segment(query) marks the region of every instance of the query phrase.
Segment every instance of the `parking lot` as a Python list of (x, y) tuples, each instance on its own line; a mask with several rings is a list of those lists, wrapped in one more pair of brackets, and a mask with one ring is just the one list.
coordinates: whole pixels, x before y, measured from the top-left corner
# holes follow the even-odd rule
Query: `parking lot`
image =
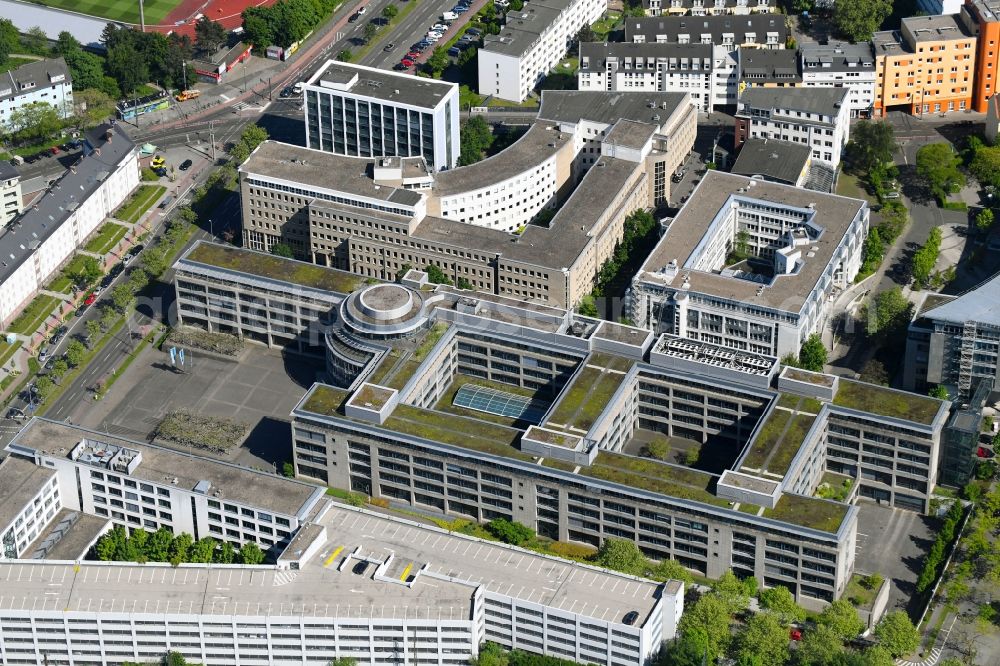
[(923, 565), (924, 557), (934, 540), (940, 520), (914, 512), (866, 502), (859, 502), (858, 533), (856, 548), (856, 569), (861, 572), (882, 574), (892, 585), (888, 606), (889, 609), (906, 609), (915, 590), (915, 584)]
[(221, 458), (237, 463), (263, 469), (272, 469), (291, 459), (289, 415), (292, 408), (315, 379), (320, 365), (316, 362), (253, 346), (239, 363), (201, 356), (195, 351), (191, 372), (174, 371), (168, 354), (151, 348), (146, 349), (115, 384), (103, 401), (88, 405), (71, 419), (74, 423), (146, 442), (166, 412), (181, 408), (202, 414), (227, 418), (251, 424), (251, 432), (243, 447)]

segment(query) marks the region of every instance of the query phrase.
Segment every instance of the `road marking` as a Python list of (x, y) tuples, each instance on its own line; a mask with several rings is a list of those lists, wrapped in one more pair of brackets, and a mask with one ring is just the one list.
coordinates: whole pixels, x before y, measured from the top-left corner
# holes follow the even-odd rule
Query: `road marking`
[(338, 546), (333, 552), (324, 562), (324, 567), (328, 567), (333, 561), (343, 550), (343, 546)]

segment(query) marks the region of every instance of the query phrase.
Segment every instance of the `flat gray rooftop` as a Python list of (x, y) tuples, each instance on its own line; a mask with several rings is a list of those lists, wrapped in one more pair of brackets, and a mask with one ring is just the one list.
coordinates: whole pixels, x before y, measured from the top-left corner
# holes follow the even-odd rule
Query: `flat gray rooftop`
[(233, 501), (287, 515), (296, 515), (319, 488), (312, 485), (270, 474), (259, 472), (231, 464), (152, 445), (141, 443), (63, 423), (33, 418), (10, 444), (17, 445), (38, 451), (55, 458), (67, 458), (74, 447), (85, 438), (139, 451), (143, 458), (131, 477), (190, 491), (202, 480), (210, 482), (209, 494), (215, 498), (214, 491), (222, 491), (217, 499)]
[[(318, 521), (327, 527), (327, 542), (324, 553), (342, 546), (346, 552), (359, 545), (365, 553), (380, 557), (393, 553), (405, 562), (428, 563), (430, 571), (487, 588), (493, 592), (610, 622), (621, 622), (625, 614), (634, 610), (639, 612), (641, 620), (635, 624), (641, 626), (659, 598), (660, 584), (650, 581), (556, 559), (494, 543), (401, 523), (389, 517), (368, 515), (338, 507), (330, 510)], [(306, 570), (323, 561), (324, 555), (320, 554), (305, 566)]]
[(754, 81), (777, 82), (800, 81), (797, 52), (793, 50), (781, 49), (741, 49), (739, 53), (742, 72), (743, 76)]
[[(739, 97), (740, 114), (744, 113), (744, 107), (777, 111), (799, 111), (836, 117), (841, 105), (845, 104), (849, 88), (819, 87), (797, 88), (774, 88), (752, 87), (746, 89)], [(800, 119), (804, 123), (815, 122), (811, 119)]]
[(794, 185), (803, 172), (811, 157), (811, 148), (805, 144), (755, 137), (751, 137), (744, 143), (732, 168), (731, 173), (747, 176), (759, 175), (765, 178)]
[(0, 464), (0, 529), (6, 528), (34, 497), (41, 491), (45, 484), (57, 473), (53, 470), (41, 467), (29, 461), (13, 456), (7, 456)]
[(655, 126), (645, 123), (640, 123), (623, 119), (616, 123), (604, 138), (603, 143), (639, 150), (654, 136), (657, 130)]
[[(787, 311), (797, 312), (820, 279), (833, 252), (865, 202), (861, 200), (757, 180), (750, 188), (751, 178), (709, 170), (700, 182), (637, 274), (642, 281), (681, 288), (686, 274), (690, 279), (690, 292), (707, 294)], [(815, 222), (825, 229), (823, 235), (811, 244), (817, 248), (814, 256), (807, 258), (797, 274), (778, 278), (758, 294), (759, 284), (753, 281), (724, 276), (718, 273), (682, 269), (671, 279), (661, 271), (675, 258), (682, 268), (705, 234), (707, 225), (733, 196), (801, 208), (815, 207)]]
[(525, 5), (521, 11), (511, 11), (507, 14), (505, 24), (498, 35), (487, 35), (484, 39), (482, 50), (520, 57), (527, 52), (538, 39), (540, 35), (554, 23), (561, 14), (560, 10), (547, 7), (539, 3), (532, 2)]
[(29, 546), (24, 555), (25, 559), (72, 560), (82, 559), (90, 545), (101, 535), (110, 523), (109, 519), (85, 514), (67, 509), (61, 509), (43, 533)]
[[(38, 247), (74, 214), (75, 210), (90, 198), (108, 176), (116, 170), (135, 145), (125, 133), (120, 124), (99, 126), (86, 134), (85, 156), (76, 163), (74, 170), (66, 170), (59, 179), (0, 233), (0, 282), (6, 280), (26, 261), (30, 258)], [(93, 150), (100, 148), (100, 155)]]
[(257, 148), (239, 169), (246, 173), (310, 184), (327, 189), (355, 194), (365, 197), (411, 207), (421, 202), (421, 195), (413, 191), (376, 184), (372, 179), (375, 159), (351, 157), (274, 141), (264, 141)]
[(928, 319), (963, 324), (968, 321), (972, 321), (996, 327), (1000, 327), (1000, 275), (997, 274), (970, 290), (952, 300), (922, 312), (921, 316)]
[(567, 91), (545, 90), (542, 94), (538, 117), (545, 120), (575, 124), (584, 119), (597, 123), (613, 124), (621, 119), (653, 124), (660, 128), (682, 103), (689, 103), (688, 93), (668, 92), (615, 92), (611, 93), (603, 91)]
[(822, 45), (818, 43), (802, 43), (799, 48), (803, 70), (808, 71), (827, 71), (836, 72), (859, 71), (874, 71), (875, 58), (873, 52), (873, 45), (869, 42), (854, 44), (847, 42), (832, 42), (826, 45)]
[(953, 39), (966, 39), (971, 38), (958, 18), (959, 14), (944, 14), (942, 15), (918, 16), (903, 18), (901, 22), (901, 27), (909, 31), (916, 42), (929, 41), (939, 41)]
[[(353, 96), (368, 98), (397, 105), (423, 107), (429, 109), (435, 108), (450, 94), (457, 94), (457, 84), (434, 79), (405, 74), (332, 60), (328, 60), (306, 83), (329, 92), (341, 92)], [(347, 87), (345, 91), (324, 85), (324, 81)]]
[(902, 36), (898, 30), (891, 30), (889, 31), (881, 31), (873, 33), (872, 40), (873, 47), (877, 56), (895, 56), (902, 55), (910, 51), (903, 41)]

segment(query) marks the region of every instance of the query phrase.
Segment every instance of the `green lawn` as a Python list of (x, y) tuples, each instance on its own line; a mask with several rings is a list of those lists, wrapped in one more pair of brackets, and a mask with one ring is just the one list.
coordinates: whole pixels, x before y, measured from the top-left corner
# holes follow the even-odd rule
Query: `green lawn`
[(103, 225), (95, 236), (89, 241), (85, 247), (87, 251), (103, 255), (110, 251), (125, 235), (128, 230), (128, 227), (109, 222)]
[(52, 280), (45, 288), (46, 290), (69, 295), (72, 291), (73, 283), (71, 279), (65, 275), (61, 274)]
[[(139, 11), (139, 3), (132, 0), (34, 0), (40, 4), (76, 12), (87, 14), (101, 18), (135, 24), (139, 24), (140, 20)], [(146, 26), (158, 24), (179, 4), (179, 0), (146, 0), (143, 4)]]
[(158, 185), (140, 185), (135, 191), (127, 202), (120, 207), (114, 216), (118, 219), (133, 224), (139, 221), (142, 217), (159, 197), (166, 191), (166, 187)]
[(34, 62), (34, 60), (27, 58), (9, 57), (0, 67), (0, 73), (4, 73), (10, 71), (30, 62)]
[(35, 297), (9, 326), (8, 331), (23, 335), (31, 335), (45, 320), (59, 302), (57, 298), (42, 294)]
[(5, 340), (0, 341), (0, 368), (6, 367), (13, 355), (21, 345), (21, 341), (16, 341), (13, 345), (7, 344)]

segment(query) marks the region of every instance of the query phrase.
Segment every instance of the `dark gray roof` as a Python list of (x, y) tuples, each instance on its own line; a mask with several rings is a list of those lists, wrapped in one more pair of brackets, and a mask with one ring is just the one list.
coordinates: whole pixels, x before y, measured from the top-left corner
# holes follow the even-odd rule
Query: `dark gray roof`
[(872, 44), (868, 42), (853, 44), (845, 42), (833, 42), (826, 45), (815, 43), (801, 44), (799, 51), (801, 58), (801, 66), (803, 71), (825, 71), (836, 72), (859, 71), (874, 71), (875, 58)]
[(996, 274), (975, 288), (944, 304), (922, 313), (921, 317), (932, 320), (945, 321), (962, 324), (968, 321), (973, 321), (994, 326), (1000, 326), (1000, 274)]
[(768, 180), (795, 185), (811, 156), (811, 148), (805, 144), (752, 137), (744, 143), (732, 169), (732, 173), (747, 176), (761, 176)]
[(356, 81), (347, 89), (347, 94), (374, 99), (383, 102), (429, 108), (434, 108), (444, 100), (453, 90), (457, 95), (458, 86), (453, 83), (336, 61), (330, 59), (307, 82), (329, 92), (345, 92), (322, 85), (323, 80), (347, 86), (356, 75)]
[(70, 71), (64, 59), (60, 57), (55, 59), (46, 59), (30, 62), (0, 75), (0, 99), (6, 99), (31, 92), (39, 88), (43, 88), (62, 83), (68, 84), (72, 82)]
[(784, 15), (776, 14), (754, 14), (750, 15), (691, 16), (627, 18), (625, 22), (625, 41), (635, 41), (635, 35), (643, 35), (646, 41), (657, 41), (658, 36), (663, 36), (666, 42), (676, 42), (679, 34), (687, 34), (692, 41), (700, 41), (700, 34), (711, 34), (713, 43), (723, 43), (723, 34), (733, 34), (736, 45), (742, 43), (746, 33), (755, 33), (755, 41), (763, 44), (765, 35), (770, 32), (777, 32), (779, 43), (784, 44), (788, 35)]
[[(606, 59), (615, 58), (619, 60), (619, 68), (624, 69), (622, 61), (629, 58), (676, 60), (703, 60), (701, 71), (712, 70), (712, 46), (699, 44), (608, 42), (580, 43), (581, 71), (604, 71)], [(586, 68), (582, 63), (586, 58), (587, 62)]]
[(544, 31), (555, 22), (565, 8), (566, 2), (558, 3), (533, 1), (529, 4), (525, 4), (522, 10), (508, 12), (504, 26), (499, 35), (488, 35), (484, 37), (483, 50), (519, 57), (528, 51)]
[(0, 160), (0, 180), (6, 181), (6, 180), (20, 179), (20, 171), (7, 160)]
[[(838, 115), (840, 106), (844, 104), (849, 91), (848, 88), (822, 87), (796, 88), (777, 88), (749, 87), (740, 95), (739, 102), (740, 115), (748, 108), (779, 110), (790, 110), (821, 114), (834, 117)], [(811, 122), (804, 118), (802, 122)]]
[(687, 93), (671, 92), (616, 92), (594, 91), (566, 91), (544, 90), (537, 118), (557, 122), (576, 123), (583, 119), (599, 123), (613, 124), (620, 119), (662, 125), (680, 105), (689, 101)]
[(802, 81), (798, 69), (797, 55), (794, 51), (782, 49), (769, 50), (765, 49), (740, 49), (739, 58), (742, 78), (747, 81), (755, 83), (766, 82), (791, 82)]
[[(119, 124), (111, 125), (105, 124), (86, 134), (85, 155), (69, 170), (16, 219), (7, 225), (0, 238), (0, 280), (5, 280), (26, 260), (33, 254), (34, 250), (68, 219), (76, 209), (92, 195), (109, 175), (114, 172), (135, 146)], [(99, 155), (95, 149), (100, 149)]]
[(903, 18), (901, 22), (901, 28), (908, 30), (916, 42), (927, 41), (937, 41), (953, 39), (970, 38), (969, 33), (959, 19), (959, 14), (943, 14), (945, 15), (918, 16)]

